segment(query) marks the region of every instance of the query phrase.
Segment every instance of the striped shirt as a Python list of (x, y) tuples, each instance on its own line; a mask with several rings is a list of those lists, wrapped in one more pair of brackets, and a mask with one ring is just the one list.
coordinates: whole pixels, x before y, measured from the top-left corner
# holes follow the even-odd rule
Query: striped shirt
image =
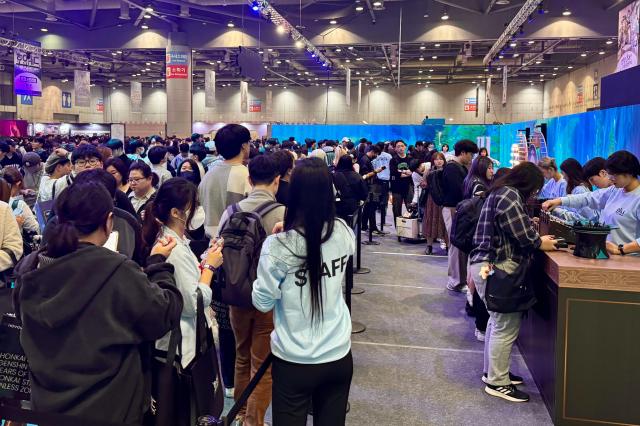
[(535, 230), (531, 221), (527, 214), (521, 194), (514, 188), (507, 186), (494, 190), (487, 198), (482, 209), (474, 238), (475, 249), (471, 252), (471, 264), (485, 262), (500, 263), (509, 259), (519, 264), (524, 258), (541, 245), (541, 240), (539, 235)]

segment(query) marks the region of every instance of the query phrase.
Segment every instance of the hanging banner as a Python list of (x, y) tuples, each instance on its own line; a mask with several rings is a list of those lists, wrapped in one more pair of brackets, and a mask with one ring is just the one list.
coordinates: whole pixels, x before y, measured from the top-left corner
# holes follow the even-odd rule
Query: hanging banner
[(346, 98), (346, 104), (349, 108), (351, 104), (351, 69), (347, 67), (346, 72), (346, 90), (345, 94)]
[(211, 70), (205, 70), (205, 107), (210, 108), (215, 107), (215, 99), (216, 79), (216, 75), (215, 71)]
[(189, 75), (189, 53), (185, 51), (170, 51), (166, 53), (166, 79), (188, 79)]
[(507, 101), (507, 94), (508, 74), (508, 67), (505, 65), (503, 68), (503, 84), (502, 101), (502, 105), (506, 107)]
[(584, 103), (584, 86), (581, 84), (577, 86), (576, 91), (576, 104), (579, 105), (583, 105)]
[(487, 79), (486, 90), (486, 101), (485, 99), (486, 107), (486, 111), (487, 113), (491, 112), (491, 96), (492, 80), (492, 76), (488, 76), (490, 77)]
[[(41, 54), (36, 52), (31, 52), (24, 50), (14, 48), (14, 90), (16, 95), (42, 96), (41, 66)], [(20, 40), (24, 43), (39, 47), (41, 43)]]
[(74, 70), (74, 86), (75, 102), (74, 102), (77, 107), (91, 107), (90, 75), (90, 71)]
[(132, 113), (138, 113), (142, 112), (142, 93), (141, 82), (132, 81), (131, 84), (130, 94), (131, 110)]
[(359, 113), (361, 108), (362, 92), (362, 80), (358, 80), (358, 95), (357, 106), (357, 110)]
[(271, 114), (273, 111), (273, 94), (272, 90), (268, 89), (266, 92), (265, 109), (267, 114)]
[(248, 111), (248, 82), (242, 81), (240, 83), (240, 109), (242, 113), (247, 113)]
[(640, 0), (637, 0), (623, 9), (619, 13), (618, 42), (618, 57), (616, 72), (625, 70), (634, 67), (638, 65), (638, 43), (640, 20)]
[(64, 92), (63, 90), (61, 97), (62, 108), (67, 109), (72, 108), (72, 96), (71, 92)]

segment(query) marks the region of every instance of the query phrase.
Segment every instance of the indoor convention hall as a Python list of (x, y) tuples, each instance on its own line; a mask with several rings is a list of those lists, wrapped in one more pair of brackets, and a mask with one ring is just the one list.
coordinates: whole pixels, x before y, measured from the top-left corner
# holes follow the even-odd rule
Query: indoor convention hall
[(0, 0), (0, 426), (640, 426), (640, 0)]

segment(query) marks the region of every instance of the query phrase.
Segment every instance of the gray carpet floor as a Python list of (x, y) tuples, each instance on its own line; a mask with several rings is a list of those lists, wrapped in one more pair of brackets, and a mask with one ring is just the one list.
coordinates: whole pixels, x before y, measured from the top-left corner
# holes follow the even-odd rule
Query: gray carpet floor
[[(362, 266), (372, 269), (369, 274), (355, 275), (355, 285), (366, 292), (352, 297), (352, 319), (367, 326), (363, 333), (353, 335), (354, 374), (350, 396), (351, 410), (347, 416), (347, 426), (400, 425), (552, 425), (549, 415), (526, 366), (515, 347), (511, 370), (525, 378), (525, 384), (520, 388), (530, 394), (532, 400), (527, 403), (511, 403), (487, 395), (480, 380), (483, 367), (483, 344), (475, 339), (473, 319), (466, 316), (464, 310), (466, 296), (446, 290), (447, 260), (443, 255), (424, 256), (425, 244), (405, 241), (399, 243), (392, 228), (388, 236), (374, 238), (382, 244), (373, 246), (362, 246)], [(270, 411), (265, 419), (270, 423)], [(440, 247), (433, 250), (441, 255)], [(227, 399), (227, 410), (232, 402)]]

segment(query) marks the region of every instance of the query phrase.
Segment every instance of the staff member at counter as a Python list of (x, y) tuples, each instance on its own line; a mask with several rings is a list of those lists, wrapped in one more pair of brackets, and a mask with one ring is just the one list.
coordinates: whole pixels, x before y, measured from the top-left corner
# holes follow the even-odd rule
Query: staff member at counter
[(559, 206), (564, 206), (578, 209), (588, 207), (595, 209), (600, 213), (600, 219), (603, 223), (616, 228), (611, 231), (607, 243), (607, 250), (614, 255), (622, 255), (640, 252), (640, 182), (637, 178), (640, 174), (640, 163), (637, 157), (631, 153), (623, 150), (614, 153), (606, 160), (605, 167), (613, 186), (593, 192), (567, 196), (544, 202), (542, 208), (547, 211)]

